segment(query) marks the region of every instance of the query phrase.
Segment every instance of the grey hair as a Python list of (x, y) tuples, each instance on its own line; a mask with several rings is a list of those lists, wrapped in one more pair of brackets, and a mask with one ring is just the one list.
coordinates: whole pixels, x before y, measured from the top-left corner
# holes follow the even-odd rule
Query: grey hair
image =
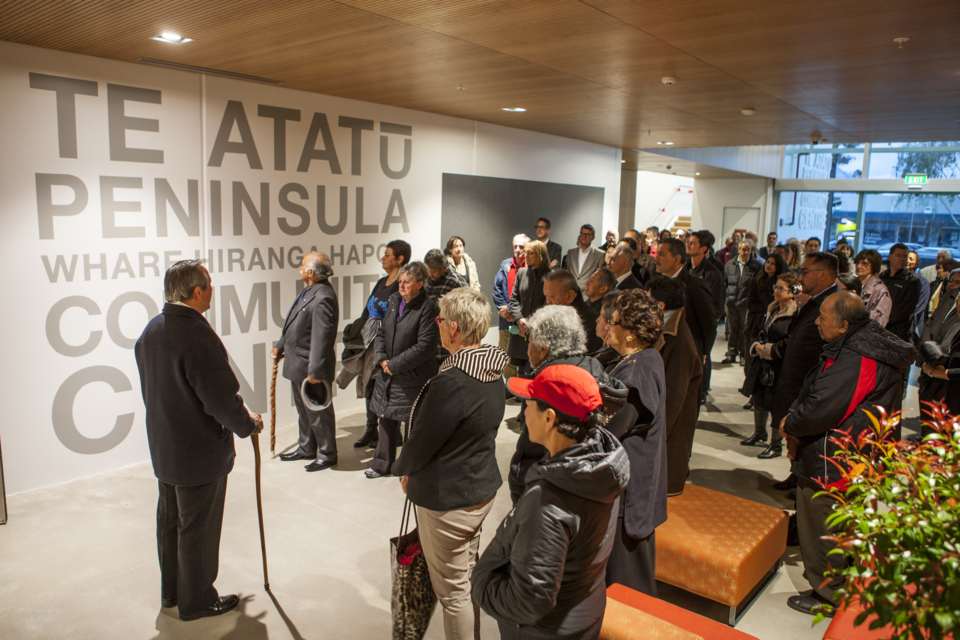
[(558, 268), (550, 271), (543, 280), (546, 282), (555, 282), (559, 284), (563, 292), (573, 291), (579, 296), (582, 292), (577, 282), (576, 278), (569, 270)]
[(399, 275), (409, 275), (413, 277), (416, 282), (425, 282), (429, 275), (427, 268), (422, 262), (416, 261), (405, 266), (400, 269)]
[(550, 305), (541, 308), (526, 320), (529, 332), (529, 342), (539, 348), (547, 348), (550, 358), (556, 358), (583, 355), (586, 351), (586, 334), (579, 315), (574, 308), (568, 306)]
[(634, 251), (627, 242), (620, 241), (614, 248), (614, 255), (623, 254), (629, 258), (630, 263), (634, 263)]
[(316, 277), (324, 281), (334, 275), (333, 269), (328, 257), (322, 253), (311, 253), (312, 259), (309, 260), (307, 264), (306, 269), (313, 271)]
[(617, 282), (616, 278), (610, 270), (605, 267), (602, 267), (596, 271), (599, 274), (597, 284), (602, 287), (607, 287), (608, 294), (616, 289)]
[[(513, 238), (513, 246), (521, 244), (525, 245), (530, 242), (530, 237), (523, 233), (519, 233), (521, 234), (516, 234)], [(516, 242), (517, 238), (522, 238), (523, 242), (520, 243)]]
[(181, 260), (172, 265), (167, 271), (164, 280), (164, 297), (166, 302), (170, 303), (183, 302), (192, 298), (195, 290), (198, 286), (205, 291), (210, 285), (210, 278), (203, 268), (201, 260)]
[(423, 261), (428, 269), (437, 269), (446, 268), (448, 265), (446, 258), (443, 253), (438, 249), (430, 249), (425, 256)]
[(608, 321), (613, 317), (614, 306), (616, 301), (619, 297), (621, 293), (620, 291), (610, 291), (604, 296), (601, 309)]
[(489, 330), (492, 313), (492, 307), (484, 294), (469, 287), (461, 287), (452, 290), (441, 297), (439, 301), (440, 312), (446, 326), (450, 327), (451, 323), (456, 323), (463, 336), (463, 344), (468, 345), (479, 344)]

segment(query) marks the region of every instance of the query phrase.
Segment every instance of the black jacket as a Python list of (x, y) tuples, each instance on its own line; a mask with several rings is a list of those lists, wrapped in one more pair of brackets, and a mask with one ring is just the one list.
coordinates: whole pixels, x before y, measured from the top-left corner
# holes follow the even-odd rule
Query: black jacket
[(441, 367), (441, 372), (428, 381), (413, 409), (408, 437), (392, 469), (394, 476), (408, 476), (407, 495), (416, 506), (436, 511), (446, 511), (479, 505), (493, 496), (502, 483), (496, 457), (496, 436), (504, 414), (504, 385), (501, 374), (509, 358), (497, 347), (483, 345), (478, 348), (459, 351), (448, 358)]
[(548, 240), (546, 244), (549, 262), (557, 261), (556, 267), (550, 267), (553, 268), (560, 268), (562, 259), (562, 246), (552, 240)]
[(226, 350), (219, 338), (203, 316), (192, 308), (168, 303), (147, 325), (134, 347), (146, 412), (146, 425), (149, 447), (156, 477), (162, 482), (173, 485), (194, 486), (214, 482), (226, 476), (233, 468), (235, 453), (233, 433), (245, 438), (257, 428), (238, 393), (239, 383), (229, 364)]
[(784, 432), (801, 440), (793, 466), (794, 473), (799, 477), (812, 481), (820, 480), (828, 484), (840, 480), (840, 470), (828, 460), (836, 456), (840, 446), (830, 439), (840, 437), (839, 433), (848, 431), (854, 439), (872, 423), (865, 410), (876, 415), (875, 406), (882, 406), (890, 413), (900, 409), (903, 383), (902, 369), (911, 365), (916, 357), (916, 348), (883, 328), (875, 321), (869, 320), (853, 328), (837, 341), (830, 343), (823, 349), (818, 366), (808, 375), (798, 399), (791, 407), (784, 426)]
[(282, 374), (284, 378), (299, 383), (308, 377), (330, 382), (334, 380), (336, 363), (335, 348), (340, 313), (336, 293), (327, 279), (306, 287), (301, 298), (295, 302), (288, 313), (281, 336), (276, 345), (277, 350), (285, 355)]
[(716, 267), (711, 261), (705, 258), (697, 267), (693, 267), (692, 260), (688, 259), (684, 268), (692, 274), (705, 282), (710, 293), (714, 308), (715, 315), (718, 320), (725, 315), (725, 278), (722, 271)]
[(586, 333), (587, 340), (586, 344), (588, 353), (599, 350), (603, 345), (603, 341), (596, 334), (596, 323), (599, 313), (591, 304), (580, 296), (576, 296), (571, 306), (577, 311)]
[(616, 291), (624, 291), (641, 287), (640, 281), (630, 273), (624, 280), (618, 283), (615, 288)]
[(753, 259), (742, 265), (742, 267), (738, 257), (732, 259), (725, 264), (726, 293), (725, 300), (725, 305), (741, 308), (746, 308), (748, 299), (753, 281), (758, 274), (762, 272), (763, 264)]
[(398, 318), (399, 304), (402, 296), (399, 292), (391, 295), (386, 312), (374, 343), (374, 363), (377, 368), (384, 359), (389, 361), (390, 375), (381, 370), (377, 377), (370, 408), (377, 416), (404, 422), (408, 420), (413, 403), (426, 382), (438, 372), (436, 355), (440, 332), (434, 320), (439, 314), (437, 302), (426, 295), (426, 290), (422, 289), (406, 306), (403, 315)]
[(880, 273), (879, 278), (887, 288), (892, 300), (892, 307), (886, 328), (900, 339), (910, 341), (916, 322), (915, 313), (921, 290), (921, 282), (917, 275), (905, 268), (898, 271), (895, 275), (891, 275), (889, 269), (885, 269)]
[(798, 397), (807, 374), (817, 364), (825, 342), (820, 336), (819, 330), (815, 323), (818, 316), (820, 304), (828, 297), (839, 290), (837, 285), (832, 285), (802, 305), (793, 318), (788, 329), (788, 340), (783, 349), (782, 365), (777, 380), (774, 403), (771, 409), (774, 429), (778, 428), (780, 420), (787, 414), (791, 405)]
[(684, 287), (686, 298), (686, 310), (684, 317), (690, 330), (702, 361), (703, 355), (711, 352), (716, 339), (718, 317), (715, 312), (709, 288), (705, 281), (693, 275), (685, 269), (681, 269), (676, 277)]
[(500, 624), (501, 638), (594, 638), (598, 636), (606, 605), (605, 584), (606, 565), (615, 539), (616, 499), (627, 484), (630, 467), (625, 451), (610, 433), (599, 428), (582, 443), (576, 444), (534, 465), (528, 473), (528, 488), (504, 521), (472, 571), (473, 599)]
[[(517, 273), (509, 304), (514, 323), (522, 318), (526, 319), (547, 303), (543, 289), (543, 280), (550, 270), (548, 264), (537, 268), (523, 267)], [(510, 357), (527, 360), (527, 340), (516, 334), (511, 334), (507, 352)]]
[[(756, 314), (759, 318), (759, 322), (751, 323), (748, 328), (747, 345), (749, 350), (756, 343), (770, 346), (764, 349), (769, 357), (752, 357), (747, 366), (743, 388), (743, 394), (753, 398), (755, 407), (768, 411), (774, 405), (776, 385), (783, 363), (783, 356), (788, 342), (789, 330), (794, 316), (797, 312), (795, 302), (793, 310), (774, 318), (768, 326), (767, 322), (768, 314), (780, 309), (778, 303), (772, 301), (765, 314)], [(764, 384), (764, 375), (771, 376), (773, 384)], [(779, 428), (777, 423), (773, 428)]]

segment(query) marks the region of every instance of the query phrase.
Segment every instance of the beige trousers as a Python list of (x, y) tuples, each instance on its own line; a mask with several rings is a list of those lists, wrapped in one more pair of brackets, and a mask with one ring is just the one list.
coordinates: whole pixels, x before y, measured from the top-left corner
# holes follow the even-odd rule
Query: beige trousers
[[(510, 338), (510, 334), (509, 330), (499, 330), (499, 348), (506, 353)], [(517, 367), (514, 365), (509, 363), (504, 367), (503, 374), (504, 379), (506, 380), (517, 375)]]
[(478, 556), (481, 526), (494, 503), (495, 496), (484, 503), (470, 508), (447, 511), (434, 511), (416, 506), (420, 540), (434, 590), (443, 609), (445, 636), (447, 640), (480, 639), (479, 607), (472, 599), (470, 578)]

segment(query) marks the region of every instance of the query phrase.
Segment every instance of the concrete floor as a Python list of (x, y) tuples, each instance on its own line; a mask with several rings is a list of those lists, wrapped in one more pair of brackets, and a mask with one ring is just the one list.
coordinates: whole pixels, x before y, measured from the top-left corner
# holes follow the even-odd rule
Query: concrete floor
[[(250, 440), (237, 441), (238, 458), (229, 482), (222, 538), (220, 576), (216, 584), (221, 594), (238, 593), (242, 601), (237, 610), (221, 617), (185, 623), (178, 620), (176, 609), (161, 609), (155, 533), (157, 486), (149, 462), (64, 484), (8, 497), (9, 523), (0, 528), (0, 639), (56, 638), (112, 640), (219, 638), (238, 640), (322, 638), (387, 638), (391, 635), (389, 538), (398, 534), (403, 495), (396, 478), (369, 480), (362, 475), (373, 453), (350, 446), (362, 434), (363, 415), (354, 414), (338, 419), (340, 463), (329, 471), (307, 474), (302, 463), (286, 463), (270, 456), (268, 437), (261, 439), (264, 512), (272, 594), (264, 592)], [(715, 365), (712, 398), (703, 412), (693, 448), (690, 482), (779, 507), (793, 507), (771, 484), (788, 476), (787, 458), (764, 461), (754, 457), (761, 449), (739, 446), (739, 440), (752, 432), (752, 415), (741, 408), (746, 400), (736, 391), (743, 379), (740, 366)], [(780, 572), (741, 619), (736, 628), (764, 640), (812, 640), (822, 638), (827, 622), (811, 628), (812, 618), (787, 608), (785, 599), (807, 588), (797, 547), (788, 547)], [(514, 448), (517, 405), (509, 403), (506, 422), (496, 441), (503, 476)], [(505, 482), (483, 531), (484, 547), (511, 505)], [(295, 426), (278, 429), (278, 453), (296, 446)], [(426, 638), (444, 638), (439, 606)], [(498, 638), (496, 623), (483, 613), (482, 637)], [(723, 358), (723, 340), (715, 348), (714, 362)], [(907, 405), (916, 408), (916, 389), (912, 388)]]

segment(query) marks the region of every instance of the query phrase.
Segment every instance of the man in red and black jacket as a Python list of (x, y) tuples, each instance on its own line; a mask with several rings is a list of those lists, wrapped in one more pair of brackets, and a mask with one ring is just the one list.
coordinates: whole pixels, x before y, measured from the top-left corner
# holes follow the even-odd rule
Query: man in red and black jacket
[(821, 538), (832, 534), (825, 522), (833, 507), (833, 500), (825, 496), (812, 498), (821, 488), (841, 481), (841, 472), (831, 460), (840, 447), (830, 439), (845, 431), (855, 438), (872, 423), (865, 412), (882, 405), (889, 413), (901, 408), (902, 369), (912, 364), (916, 357), (915, 348), (871, 320), (860, 298), (854, 294), (845, 291), (829, 295), (820, 306), (816, 323), (823, 339), (826, 343), (817, 366), (809, 373), (799, 396), (780, 426), (782, 434), (797, 445), (792, 467), (798, 480), (797, 511), (798, 532), (805, 577), (813, 588), (813, 592), (790, 597), (787, 604), (793, 609), (812, 614), (817, 606), (828, 605), (824, 612), (832, 615), (829, 603), (840, 582), (833, 581), (821, 586), (828, 564), (837, 567), (843, 560), (838, 556), (826, 556), (836, 545)]

